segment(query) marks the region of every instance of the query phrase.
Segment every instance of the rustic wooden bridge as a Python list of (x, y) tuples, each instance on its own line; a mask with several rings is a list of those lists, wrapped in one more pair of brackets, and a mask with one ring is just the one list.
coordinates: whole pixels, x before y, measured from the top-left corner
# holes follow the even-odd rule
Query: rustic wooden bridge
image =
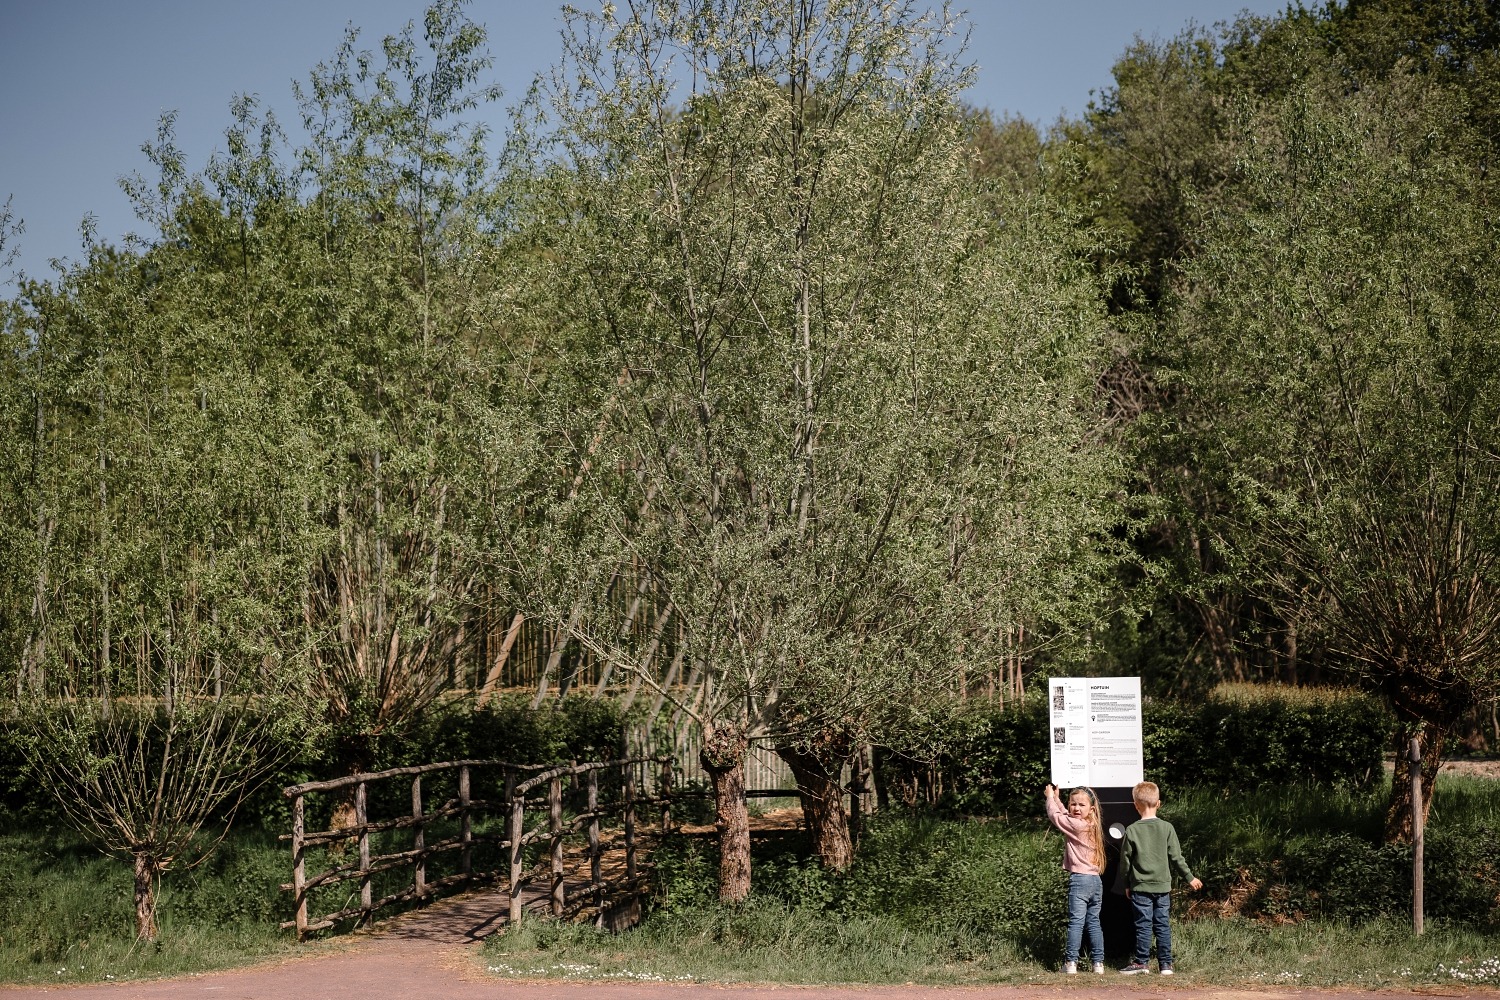
[[(303, 939), (346, 920), (366, 925), (379, 910), (489, 883), (502, 882), (508, 895), (508, 919), (513, 925), (522, 919), (527, 889), (545, 881), (547, 908), (554, 917), (577, 916), (589, 910), (600, 923), (610, 923), (611, 906), (631, 903), (644, 886), (638, 857), (639, 810), (653, 810), (659, 818), (653, 834), (671, 831), (673, 799), (702, 792), (673, 790), (673, 764), (669, 758), (639, 757), (611, 761), (544, 765), (518, 765), (496, 760), (461, 760), (386, 770), (291, 786), (282, 790), (292, 805), (291, 846), (294, 878), (282, 888), (295, 894), (295, 918), (282, 924)], [(309, 797), (332, 816), (333, 798), (352, 802), (353, 824), (308, 832)], [(325, 898), (342, 883), (358, 884), (342, 906), (322, 914), (309, 913), (315, 893)], [(320, 849), (328, 868), (308, 875), (310, 854)], [(406, 803), (400, 784), (410, 781), (410, 810), (392, 809), (393, 802)], [(387, 818), (372, 818), (376, 801), (386, 807)], [(604, 863), (607, 853), (618, 860), (607, 874)], [(569, 860), (575, 868), (570, 899)]]

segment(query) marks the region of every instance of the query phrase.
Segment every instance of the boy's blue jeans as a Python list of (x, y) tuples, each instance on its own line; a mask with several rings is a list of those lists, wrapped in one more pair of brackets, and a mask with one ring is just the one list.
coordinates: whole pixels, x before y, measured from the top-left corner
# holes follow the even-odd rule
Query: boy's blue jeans
[(1149, 963), (1153, 931), (1156, 941), (1158, 967), (1168, 967), (1172, 965), (1170, 918), (1170, 892), (1155, 893), (1132, 890), (1130, 896), (1133, 907), (1136, 936), (1134, 961), (1143, 964)]
[(1100, 962), (1104, 959), (1103, 937), (1100, 922), (1100, 913), (1103, 895), (1102, 880), (1098, 875), (1070, 873), (1068, 897), (1069, 916), (1065, 961), (1077, 962), (1086, 928), (1088, 937), (1089, 948), (1093, 961)]

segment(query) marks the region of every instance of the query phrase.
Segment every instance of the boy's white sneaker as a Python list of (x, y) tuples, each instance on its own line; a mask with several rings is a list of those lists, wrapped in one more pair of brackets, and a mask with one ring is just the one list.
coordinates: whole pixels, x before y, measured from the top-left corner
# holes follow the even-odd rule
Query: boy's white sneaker
[(1073, 975), (1077, 974), (1077, 962), (1064, 962), (1062, 968), (1062, 973), (1069, 975)]
[(1169, 976), (1174, 974), (1172, 965), (1169, 964), (1159, 967), (1159, 974), (1165, 976)]
[(1105, 967), (1103, 962), (1096, 961), (1092, 963), (1092, 972), (1095, 974), (1103, 974), (1105, 971)]

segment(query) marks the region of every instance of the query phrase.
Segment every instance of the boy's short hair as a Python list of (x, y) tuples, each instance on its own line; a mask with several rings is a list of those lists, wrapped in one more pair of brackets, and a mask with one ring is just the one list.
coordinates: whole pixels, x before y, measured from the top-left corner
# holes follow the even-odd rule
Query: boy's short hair
[(1160, 806), (1160, 795), (1158, 786), (1154, 783), (1148, 781), (1144, 781), (1135, 785), (1132, 790), (1132, 797), (1135, 804), (1143, 807), (1152, 808)]

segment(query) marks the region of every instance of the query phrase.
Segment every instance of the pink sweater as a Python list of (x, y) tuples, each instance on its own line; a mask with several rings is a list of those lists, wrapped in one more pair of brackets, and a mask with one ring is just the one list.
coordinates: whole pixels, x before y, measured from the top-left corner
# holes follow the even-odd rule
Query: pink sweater
[(1094, 845), (1089, 833), (1090, 825), (1088, 821), (1070, 816), (1059, 798), (1046, 798), (1045, 802), (1048, 819), (1065, 836), (1065, 848), (1063, 866), (1066, 871), (1073, 873), (1097, 875), (1102, 874), (1101, 868), (1093, 863)]

